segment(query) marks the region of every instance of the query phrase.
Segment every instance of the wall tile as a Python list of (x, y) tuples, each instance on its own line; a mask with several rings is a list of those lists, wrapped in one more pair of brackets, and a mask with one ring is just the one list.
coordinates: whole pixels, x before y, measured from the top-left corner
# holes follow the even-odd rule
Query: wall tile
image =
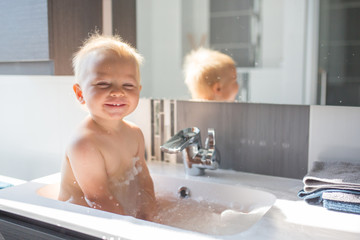
[(203, 144), (207, 133), (207, 128), (214, 128), (216, 133), (216, 145), (221, 155), (221, 168), (270, 175), (294, 178), (301, 178), (307, 173), (308, 163), (308, 139), (309, 117), (309, 106), (242, 103), (204, 102), (177, 101), (177, 130), (189, 127), (195, 126), (200, 128)]

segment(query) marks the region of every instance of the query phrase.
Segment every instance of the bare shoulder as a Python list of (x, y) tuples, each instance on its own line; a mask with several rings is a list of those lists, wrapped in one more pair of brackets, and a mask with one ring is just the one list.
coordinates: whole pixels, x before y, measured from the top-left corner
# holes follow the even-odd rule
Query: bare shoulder
[(132, 122), (127, 120), (123, 120), (126, 125), (130, 128), (135, 129), (139, 129), (140, 131), (140, 129), (136, 124)]
[(128, 128), (129, 130), (130, 131), (137, 134), (137, 136), (141, 137), (142, 138), (143, 138), (143, 134), (140, 128), (135, 124), (129, 121), (124, 120), (124, 122)]
[(90, 149), (88, 148), (92, 148), (96, 145), (94, 139), (94, 135), (90, 134), (83, 134), (85, 135), (76, 136), (71, 142), (69, 146), (69, 151), (73, 152), (74, 151), (82, 151)]
[[(97, 135), (95, 132), (88, 129), (84, 127), (81, 127), (76, 133), (73, 137), (68, 147), (67, 154), (70, 160), (73, 159), (87, 159), (95, 152), (99, 152), (97, 141)], [(82, 156), (81, 158), (78, 156)], [(90, 156), (85, 156), (88, 155)]]

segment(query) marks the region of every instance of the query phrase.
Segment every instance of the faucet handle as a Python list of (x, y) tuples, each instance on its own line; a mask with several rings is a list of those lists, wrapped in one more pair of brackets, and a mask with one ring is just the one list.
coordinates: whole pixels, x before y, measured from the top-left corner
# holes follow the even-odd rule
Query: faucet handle
[(215, 147), (215, 130), (212, 128), (208, 128), (208, 136), (205, 141), (205, 149), (214, 149)]

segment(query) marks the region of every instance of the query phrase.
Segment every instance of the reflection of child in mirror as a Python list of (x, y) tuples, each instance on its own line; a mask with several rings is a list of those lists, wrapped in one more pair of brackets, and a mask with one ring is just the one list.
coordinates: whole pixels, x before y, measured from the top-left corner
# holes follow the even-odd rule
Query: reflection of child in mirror
[(200, 48), (189, 53), (185, 58), (184, 66), (185, 82), (191, 94), (193, 99), (224, 101), (234, 101), (236, 97), (239, 87), (237, 82), (236, 65), (233, 59), (229, 56), (218, 51), (204, 48)]
[(89, 38), (75, 55), (73, 62), (75, 77), (77, 82), (73, 87), (76, 97), (80, 104), (85, 104), (90, 114), (81, 124), (75, 133), (67, 150), (65, 159), (62, 168), (61, 184), (59, 196), (59, 200), (120, 214), (133, 216), (144, 219), (151, 219), (156, 208), (153, 182), (148, 170), (144, 156), (144, 140), (142, 132), (137, 126), (122, 119), (134, 111), (138, 104), (141, 87), (139, 68), (142, 58), (135, 49), (125, 43), (118, 37), (108, 37), (95, 34)]

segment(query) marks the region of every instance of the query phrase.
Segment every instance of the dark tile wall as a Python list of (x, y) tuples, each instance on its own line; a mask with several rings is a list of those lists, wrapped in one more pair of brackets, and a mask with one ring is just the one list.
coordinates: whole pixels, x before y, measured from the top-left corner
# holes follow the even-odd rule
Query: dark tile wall
[(240, 103), (204, 102), (181, 101), (177, 101), (176, 112), (177, 118), (176, 129), (180, 130), (187, 127), (195, 126), (200, 128), (202, 137), (202, 141), (204, 145), (207, 132), (207, 128), (214, 128), (216, 135), (216, 145), (221, 155), (221, 159), (220, 168), (229, 169), (254, 173), (277, 176), (302, 179), (307, 172), (308, 162), (309, 128), (309, 115), (310, 107), (302, 105), (287, 105)]

